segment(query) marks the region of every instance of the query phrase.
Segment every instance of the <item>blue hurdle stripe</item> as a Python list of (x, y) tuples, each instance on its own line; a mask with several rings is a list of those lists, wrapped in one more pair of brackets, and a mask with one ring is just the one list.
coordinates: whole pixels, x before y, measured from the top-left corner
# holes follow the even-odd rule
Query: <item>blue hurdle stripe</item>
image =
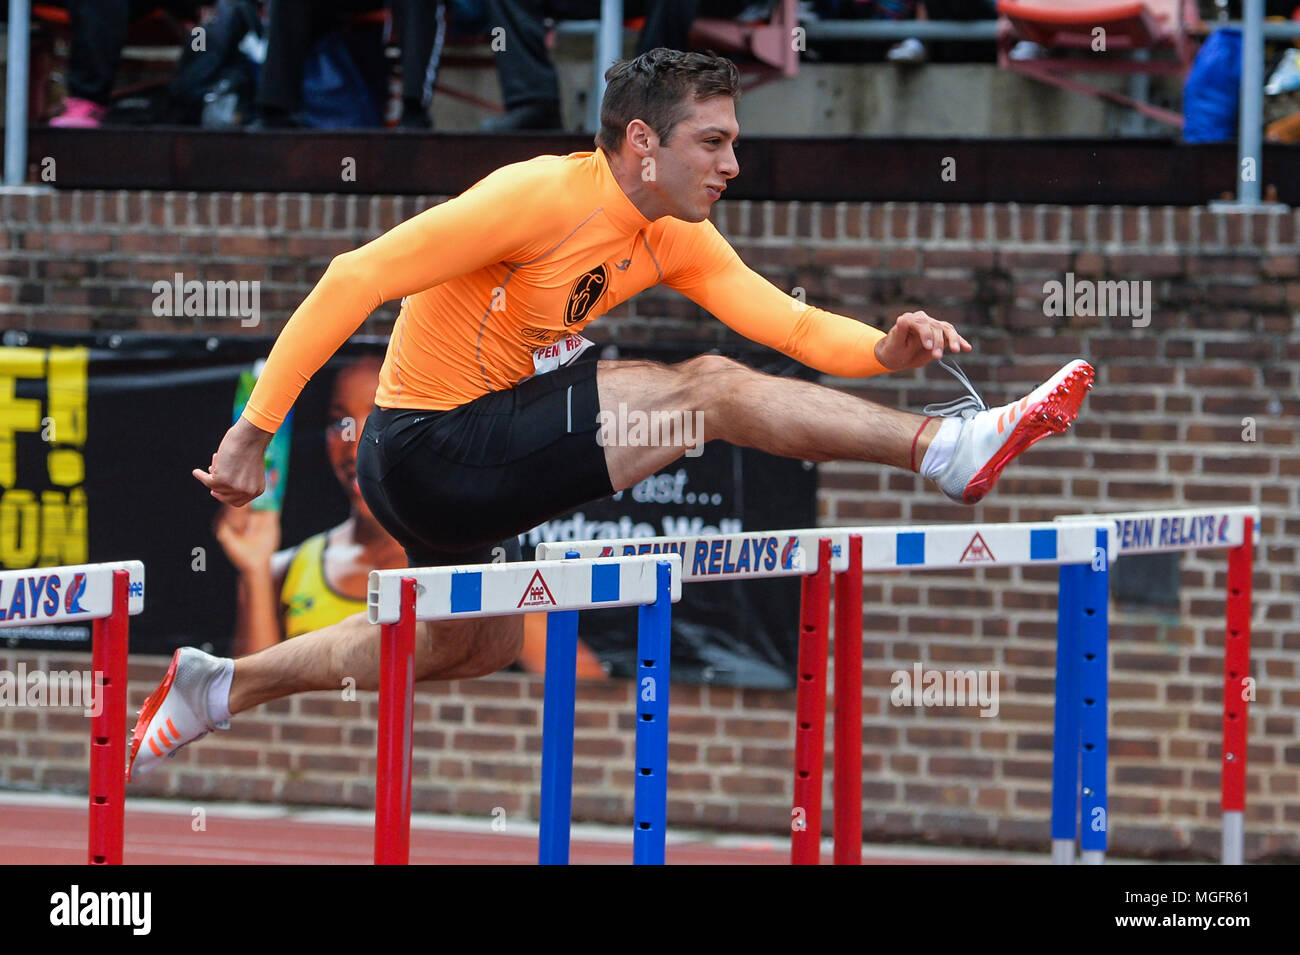
[(452, 613), (478, 612), (482, 607), (482, 572), (467, 572), (453, 574), (451, 578), (450, 601), (450, 609)]
[(1057, 556), (1057, 533), (1054, 529), (1031, 529), (1030, 536), (1030, 560), (1055, 560)]
[(896, 564), (902, 566), (924, 564), (925, 560), (925, 532), (901, 532), (896, 535)]
[(620, 597), (620, 566), (616, 564), (596, 564), (591, 566), (591, 602), (617, 601)]

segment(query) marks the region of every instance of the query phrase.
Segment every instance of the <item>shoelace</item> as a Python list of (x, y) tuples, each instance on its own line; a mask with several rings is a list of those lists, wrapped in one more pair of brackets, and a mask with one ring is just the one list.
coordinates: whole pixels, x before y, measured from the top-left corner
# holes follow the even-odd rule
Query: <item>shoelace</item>
[(940, 359), (939, 364), (959, 381), (966, 389), (969, 394), (947, 402), (935, 403), (924, 406), (922, 413), (931, 417), (972, 417), (977, 413), (989, 408), (955, 359)]

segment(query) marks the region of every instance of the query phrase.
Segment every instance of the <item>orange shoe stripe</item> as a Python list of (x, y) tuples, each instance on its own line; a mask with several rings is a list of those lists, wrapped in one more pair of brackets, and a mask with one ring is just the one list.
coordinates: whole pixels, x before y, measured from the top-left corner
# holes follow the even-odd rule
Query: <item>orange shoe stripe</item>
[(151, 737), (148, 741), (150, 747), (154, 755), (161, 758), (163, 755), (163, 753)]
[(166, 725), (168, 729), (175, 741), (179, 741), (180, 735), (170, 718), (167, 718)]

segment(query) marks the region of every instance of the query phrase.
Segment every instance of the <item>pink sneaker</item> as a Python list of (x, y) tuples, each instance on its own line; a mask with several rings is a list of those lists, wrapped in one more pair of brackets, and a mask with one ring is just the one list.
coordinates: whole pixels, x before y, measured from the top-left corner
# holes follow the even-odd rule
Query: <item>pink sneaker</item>
[(100, 126), (108, 108), (89, 100), (68, 96), (64, 101), (62, 111), (48, 122), (51, 127), (79, 128), (96, 128)]

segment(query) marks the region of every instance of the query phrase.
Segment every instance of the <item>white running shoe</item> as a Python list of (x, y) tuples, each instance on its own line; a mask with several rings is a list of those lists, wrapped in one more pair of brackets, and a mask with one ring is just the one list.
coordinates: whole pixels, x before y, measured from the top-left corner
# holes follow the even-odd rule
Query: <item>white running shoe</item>
[(1095, 369), (1081, 358), (1065, 365), (1046, 381), (1020, 400), (992, 409), (988, 408), (962, 372), (944, 364), (970, 391), (970, 396), (942, 405), (925, 407), (924, 413), (940, 417), (960, 417), (964, 420), (949, 462), (934, 481), (948, 498), (959, 503), (975, 504), (991, 490), (1002, 470), (1012, 459), (1049, 434), (1065, 432), (1074, 421), (1095, 376)]
[(207, 735), (213, 729), (229, 729), (229, 721), (215, 723), (209, 717), (207, 694), (212, 680), (221, 673), (227, 660), (190, 647), (182, 647), (175, 652), (167, 673), (158, 688), (145, 700), (132, 735), (127, 779), (149, 773), (159, 766), (164, 758), (171, 758), (184, 746)]
[(1009, 59), (1021, 62), (1035, 60), (1046, 57), (1047, 48), (1033, 41), (1021, 40), (1009, 51)]
[(923, 42), (915, 38), (908, 38), (891, 47), (885, 54), (886, 61), (905, 64), (919, 64), (928, 61), (928, 51)]

